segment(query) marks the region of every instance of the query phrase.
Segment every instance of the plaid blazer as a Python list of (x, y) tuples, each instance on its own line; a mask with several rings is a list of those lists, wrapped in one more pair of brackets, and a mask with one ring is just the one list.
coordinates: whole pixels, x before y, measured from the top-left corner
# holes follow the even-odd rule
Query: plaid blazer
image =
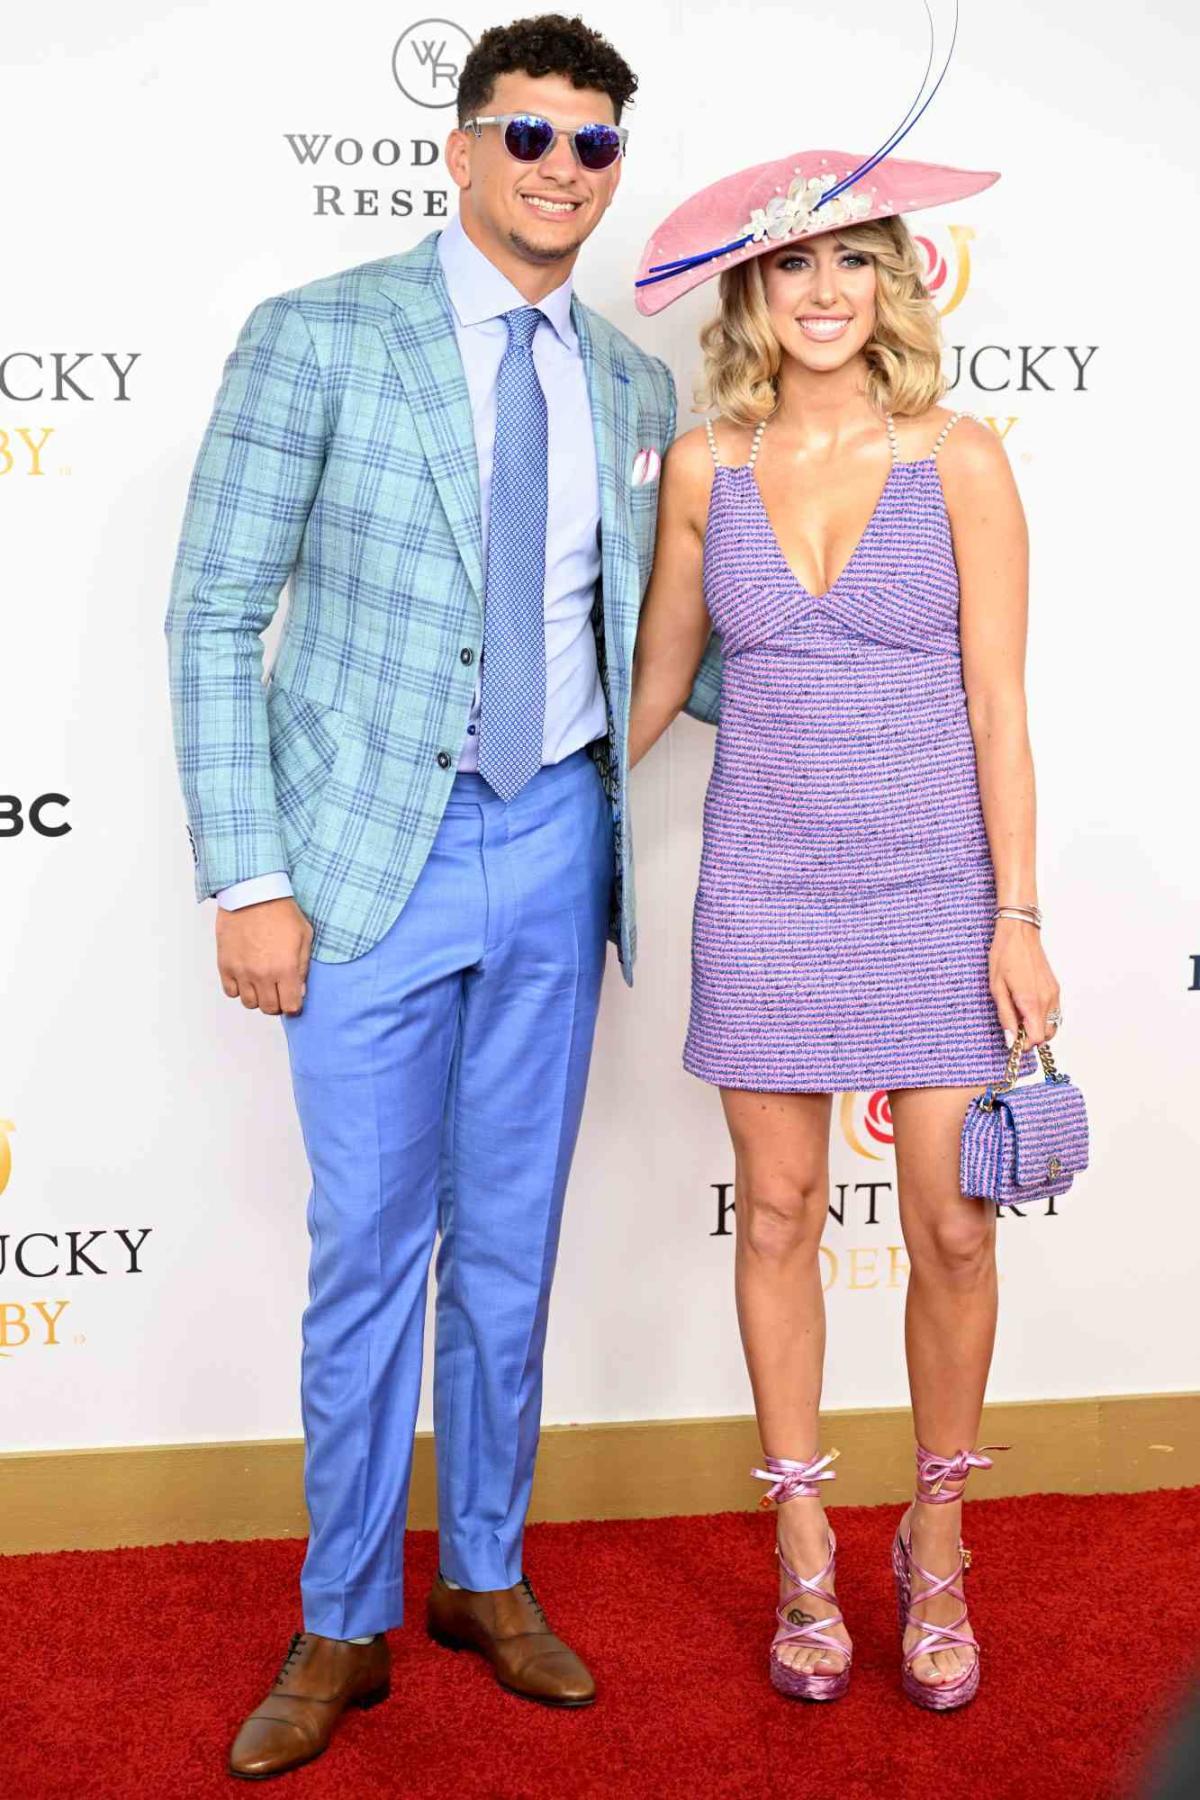
[[(314, 957), (341, 962), (365, 953), (393, 924), (421, 871), (454, 781), (482, 648), (484, 574), (474, 429), (434, 233), (410, 252), (336, 274), (265, 302), (252, 313), (231, 356), (192, 478), (167, 618), (175, 745), (201, 899), (257, 873), (288, 869), (299, 906), (314, 925)], [(572, 310), (591, 398), (601, 499), (602, 574), (593, 620), (609, 715), (609, 737), (593, 747), (613, 810), (616, 848), (611, 933), (629, 981), (636, 951), (632, 845), (626, 804), (628, 711), (635, 629), (654, 549), (658, 486), (631, 484), (638, 449), (666, 450), (674, 432), (675, 398), (670, 372), (575, 298)], [(264, 685), (262, 637), (290, 576), (291, 600), (276, 659)], [(715, 693), (701, 676), (695, 710), (711, 717)]]

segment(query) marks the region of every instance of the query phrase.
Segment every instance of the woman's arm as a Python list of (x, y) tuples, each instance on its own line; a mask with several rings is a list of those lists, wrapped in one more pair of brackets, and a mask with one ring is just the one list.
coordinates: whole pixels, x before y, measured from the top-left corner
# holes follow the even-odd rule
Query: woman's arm
[[(960, 579), (963, 675), (975, 751), (982, 808), (991, 853), (998, 905), (1037, 905), (1035, 784), (1024, 693), (1024, 666), (1027, 620), (1028, 540), (1022, 507), (1003, 446), (989, 428), (965, 419), (948, 438), (938, 458)], [(991, 989), (1003, 1028), (1012, 1034), (1023, 1023), (1030, 1044), (1039, 1044), (1054, 1035), (1045, 1015), (1058, 1004), (1059, 992), (1036, 926), (1015, 920), (996, 920), (989, 964)]]
[(711, 634), (711, 623), (704, 598), (702, 581), (703, 537), (713, 470), (703, 430), (686, 433), (670, 449), (663, 464), (654, 565), (640, 619), (635, 654), (629, 736), (629, 764), (633, 768), (658, 739), (687, 702)]

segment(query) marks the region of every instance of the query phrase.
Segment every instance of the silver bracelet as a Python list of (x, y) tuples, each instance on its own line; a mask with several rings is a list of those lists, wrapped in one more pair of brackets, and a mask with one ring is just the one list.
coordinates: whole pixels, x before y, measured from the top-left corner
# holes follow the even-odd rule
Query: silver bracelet
[(995, 918), (1008, 918), (1027, 923), (1040, 930), (1042, 926), (1042, 914), (1039, 908), (997, 907), (995, 914)]

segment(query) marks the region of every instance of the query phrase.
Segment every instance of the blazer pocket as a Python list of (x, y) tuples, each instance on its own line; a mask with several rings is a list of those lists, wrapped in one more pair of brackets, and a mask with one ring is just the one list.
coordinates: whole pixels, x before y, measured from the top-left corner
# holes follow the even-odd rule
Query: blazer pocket
[(267, 709), (276, 803), (289, 864), (294, 863), (311, 835), (321, 797), (333, 769), (343, 735), (344, 716), (333, 709), (313, 701), (272, 681), (267, 691)]
[(659, 495), (659, 482), (631, 488), (631, 520), (641, 579), (644, 583), (648, 578), (656, 539)]
[(657, 522), (660, 488), (657, 482), (632, 489), (630, 510), (632, 526), (640, 548), (644, 550), (647, 545), (653, 542)]

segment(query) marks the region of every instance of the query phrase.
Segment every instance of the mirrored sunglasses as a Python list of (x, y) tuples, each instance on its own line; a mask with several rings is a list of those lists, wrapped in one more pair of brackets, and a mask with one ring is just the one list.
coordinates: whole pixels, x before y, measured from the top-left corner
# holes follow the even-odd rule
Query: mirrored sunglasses
[(484, 125), (502, 126), (505, 150), (516, 160), (525, 164), (536, 164), (549, 153), (558, 137), (569, 139), (577, 163), (588, 172), (599, 172), (609, 168), (623, 155), (628, 134), (626, 128), (604, 123), (586, 124), (572, 130), (559, 128), (543, 117), (529, 114), (515, 114), (472, 118), (464, 122), (462, 130), (472, 130), (478, 138)]

